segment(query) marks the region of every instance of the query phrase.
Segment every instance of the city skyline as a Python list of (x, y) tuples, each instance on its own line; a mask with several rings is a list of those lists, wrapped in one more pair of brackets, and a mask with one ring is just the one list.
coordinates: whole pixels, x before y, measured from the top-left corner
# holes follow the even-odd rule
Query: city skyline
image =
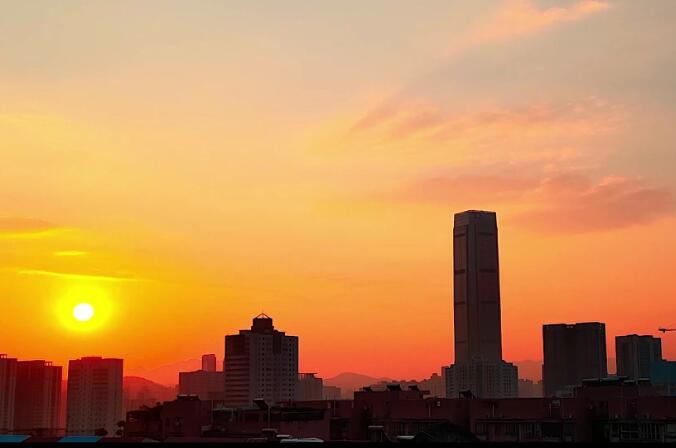
[[(483, 359), (485, 355), (489, 361), (494, 361), (501, 353), (502, 342), (501, 331), (500, 288), (500, 281), (501, 279), (498, 268), (499, 264), (498, 245), (497, 233), (495, 233), (492, 241), (495, 246), (495, 254), (488, 255), (484, 252), (483, 256), (486, 261), (482, 261), (483, 264), (487, 263), (492, 266), (494, 266), (492, 270), (490, 270), (490, 274), (496, 276), (489, 283), (493, 289), (487, 289), (486, 285), (483, 286), (485, 292), (481, 294), (486, 294), (486, 292), (493, 291), (497, 294), (497, 303), (493, 302), (493, 306), (496, 306), (497, 311), (489, 313), (492, 316), (497, 318), (495, 325), (491, 322), (482, 322), (480, 328), (486, 327), (485, 328), (493, 327), (497, 329), (497, 335), (491, 335), (491, 338), (495, 338), (495, 340), (491, 339), (490, 344), (495, 346), (488, 351), (486, 355), (483, 354), (484, 349), (478, 350), (478, 344), (474, 356), (477, 359)], [(485, 236), (488, 228), (497, 225), (496, 213), (494, 212), (472, 210), (468, 210), (461, 213), (456, 213), (454, 221), (457, 228), (459, 218), (465, 227), (472, 222), (472, 218), (465, 218), (464, 216), (472, 215), (476, 216), (476, 224), (472, 224), (477, 228), (472, 227), (472, 238), (477, 238), (480, 234)], [(454, 284), (457, 283), (457, 278), (459, 275), (463, 276), (469, 273), (470, 277), (475, 279), (473, 281), (477, 282), (479, 277), (476, 275), (480, 272), (486, 276), (485, 269), (480, 269), (477, 262), (478, 256), (463, 255), (462, 257), (468, 257), (472, 262), (477, 264), (475, 268), (458, 270), (456, 266), (459, 260), (457, 252), (455, 255), (450, 257), (453, 267), (450, 271), (451, 277), (455, 277)], [(452, 311), (451, 309), (449, 325), (456, 333), (449, 345), (451, 346), (455, 345), (457, 348), (458, 344), (463, 345), (467, 343), (460, 340), (458, 340), (456, 326), (459, 318), (456, 310), (454, 304), (458, 299), (458, 290), (456, 286), (454, 286), (456, 298), (454, 298), (452, 293), (450, 300)], [(542, 364), (544, 369), (545, 351), (545, 345), (541, 345), (543, 348), (539, 358), (535, 357), (532, 359), (518, 360), (508, 359), (516, 364), (533, 362)], [(610, 344), (617, 339), (630, 336), (631, 332), (635, 337), (636, 333), (635, 331), (630, 331), (629, 333), (620, 335), (605, 335), (605, 331), (603, 337), (604, 341), (604, 345), (609, 345), (608, 350), (611, 350)], [(404, 376), (388, 375), (393, 378), (399, 378), (402, 380), (423, 380), (429, 377), (430, 374), (437, 373), (439, 369), (428, 372), (418, 377)], [(615, 365), (611, 366), (611, 361), (615, 362), (615, 358), (608, 356), (604, 356), (606, 362), (603, 367), (607, 368), (606, 373), (615, 373), (617, 368)], [(170, 385), (180, 385), (179, 377), (181, 373), (180, 368), (175, 368), (176, 380), (170, 382), (166, 382), (154, 380), (161, 384)], [(473, 334), (477, 344), (480, 339), (479, 333), (475, 333), (479, 327), (474, 328), (468, 325), (479, 325), (475, 322), (474, 324), (466, 324), (462, 327), (474, 333)], [(73, 361), (74, 358), (79, 357), (87, 358), (92, 357), (108, 356), (109, 355), (94, 354), (90, 353), (85, 355), (72, 355), (64, 365), (65, 365)], [(486, 250), (491, 251), (477, 242), (470, 246), (469, 243), (465, 242), (462, 250), (467, 251), (469, 248), (478, 247), (470, 250), (480, 250), (477, 248), (482, 247), (484, 251)], [(524, 375), (519, 372), (518, 379), (522, 378), (534, 380), (538, 380), (537, 376), (530, 372)], [(23, 358), (22, 362), (45, 362), (43, 361), (33, 361), (33, 359), (50, 359), (49, 355), (41, 358)], [(565, 326), (568, 324), (552, 323), (544, 323), (540, 325), (543, 327), (548, 327)], [(351, 372), (355, 370), (348, 367), (332, 374), (337, 375)], [(132, 370), (132, 376), (136, 375), (143, 376), (143, 367), (140, 368), (142, 369)], [(376, 372), (367, 372), (372, 375), (383, 376), (388, 376), (387, 372), (378, 371)], [(254, 317), (254, 323), (258, 318), (271, 319), (265, 313), (259, 313), (261, 314)], [(209, 356), (214, 357), (215, 355), (211, 355), (202, 355), (201, 363), (203, 372), (209, 370), (204, 368), (205, 356)], [(75, 320), (79, 320), (78, 313), (78, 308), (82, 305), (78, 305), (73, 311), (73, 316)], [(455, 241), (457, 242), (458, 235), (452, 226), (450, 232)], [(225, 358), (223, 357), (211, 359), (209, 362), (214, 363), (220, 358), (225, 366)], [(665, 328), (659, 328), (653, 333), (657, 334), (661, 332), (664, 334), (663, 329)], [(63, 372), (64, 382), (68, 377), (67, 370)], [(13, 356), (17, 359), (22, 357), (14, 355), (10, 352), (5, 355)], [(580, 322), (575, 325), (586, 325), (590, 322)], [(643, 338), (654, 338), (654, 335), (644, 335)], [(486, 284), (486, 279), (482, 277), (482, 284)], [(186, 360), (180, 360), (175, 364), (179, 364), (183, 361), (188, 361)], [(487, 215), (489, 220), (490, 221), (484, 222)], [(305, 371), (306, 369), (299, 368), (299, 371)], [(443, 369), (445, 367), (443, 363), (440, 367)], [(538, 376), (543, 379), (543, 374)], [(605, 329), (605, 323), (601, 324)], [(657, 339), (661, 343), (662, 339)], [(48, 361), (51, 366), (52, 361)], [(669, 358), (668, 357), (665, 353), (665, 358)], [(612, 350), (614, 351), (615, 347), (613, 346)], [(166, 365), (158, 367), (167, 367)], [(482, 221), (482, 225), (478, 223)], [(488, 293), (489, 297), (492, 293)], [(453, 351), (457, 353), (457, 349)], [(465, 262), (462, 262), (464, 267)], [(466, 359), (468, 360), (472, 358), (471, 357)], [(326, 376), (333, 376), (331, 375), (323, 375)], [(463, 284), (466, 284), (466, 280)], [(83, 322), (86, 324), (89, 322)], [(463, 336), (464, 339), (467, 336)], [(196, 350), (194, 353), (198, 353)], [(486, 337), (485, 335), (481, 337)]]
[[(673, 402), (676, 379), (672, 372), (676, 362), (662, 357), (662, 339), (634, 333), (617, 337), (618, 375), (608, 375), (605, 324), (601, 322), (542, 324), (543, 351), (542, 382), (524, 382), (515, 365), (502, 358), (498, 229), (496, 212), (471, 210), (455, 214), (453, 230), (454, 314), (456, 361), (423, 381), (376, 379), (362, 376), (351, 389), (299, 369), (299, 339), (274, 326), (272, 317), (262, 312), (253, 318), (250, 328), (225, 336), (223, 368), (218, 371), (216, 354), (202, 354), (200, 369), (178, 372), (178, 387), (164, 389), (146, 379), (124, 375), (124, 360), (92, 356), (69, 360), (65, 384), (61, 381), (63, 368), (43, 360), (20, 360), (0, 353), (0, 439), (7, 441), (56, 437), (61, 441), (99, 441), (114, 438), (129, 442), (138, 437), (160, 441), (184, 440), (195, 436), (197, 441), (275, 440), (295, 437), (279, 431), (329, 440), (391, 441), (396, 437), (461, 437), (465, 440), (516, 441), (558, 441), (621, 440), (672, 441), (676, 435), (671, 429), (669, 405)], [(486, 406), (504, 408), (509, 415), (485, 414)], [(91, 314), (73, 316), (87, 321)], [(369, 421), (387, 424), (369, 425)]]
[[(675, 327), (673, 268), (676, 264), (674, 149), (674, 70), (676, 5), (673, 1), (589, 0), (482, 0), (463, 2), (317, 2), (293, 0), (287, 5), (238, 1), (67, 1), (50, 4), (4, 0), (0, 50), (0, 199), (0, 290), (4, 299), (0, 352), (22, 360), (48, 360), (65, 368), (69, 360), (91, 355), (124, 359), (126, 372), (141, 372), (222, 350), (222, 340), (262, 310), (299, 339), (299, 371), (330, 377), (349, 370), (377, 377), (423, 379), (454, 360), (453, 333), (452, 214), (467, 209), (495, 210), (499, 215), (502, 358), (509, 361), (542, 360), (541, 325), (553, 323), (605, 322), (608, 354), (614, 353), (615, 335), (658, 335), (658, 327)], [(676, 341), (672, 334), (662, 338), (662, 356), (676, 360)], [(390, 357), (383, 345), (420, 358)]]

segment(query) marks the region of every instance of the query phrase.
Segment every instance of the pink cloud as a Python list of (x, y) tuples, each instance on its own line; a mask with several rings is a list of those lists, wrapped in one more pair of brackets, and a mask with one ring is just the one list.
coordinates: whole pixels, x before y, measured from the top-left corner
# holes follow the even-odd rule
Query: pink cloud
[(442, 177), (437, 176), (419, 180), (392, 194), (389, 199), (411, 202), (436, 203), (443, 205), (460, 204), (497, 205), (520, 210), (509, 218), (532, 231), (575, 233), (607, 230), (648, 223), (673, 214), (675, 205), (673, 195), (669, 190), (648, 185), (640, 178), (620, 176), (607, 176), (596, 181), (584, 174), (571, 172), (557, 174), (539, 178), (514, 175), (509, 176), (501, 175)]
[(396, 142), (414, 139), (436, 143), (450, 143), (455, 142), (478, 143), (497, 138), (524, 138), (544, 136), (553, 134), (584, 135), (596, 134), (614, 129), (623, 122), (625, 115), (620, 108), (595, 97), (590, 97), (562, 103), (536, 104), (520, 107), (495, 107), (488, 109), (458, 113), (445, 112), (440, 108), (422, 101), (402, 101), (381, 106), (369, 112), (357, 120), (347, 133), (354, 138), (376, 137), (381, 140)]
[(609, 2), (597, 0), (586, 0), (578, 1), (568, 6), (558, 6), (542, 9), (535, 6), (529, 0), (510, 0), (504, 2), (503, 6), (491, 17), (477, 26), (469, 35), (468, 42), (473, 43), (498, 42), (529, 34), (533, 34), (561, 23), (581, 20), (610, 8)]
[(639, 178), (619, 176), (608, 176), (595, 183), (581, 176), (560, 176), (545, 179), (538, 190), (533, 193), (533, 198), (539, 202), (537, 207), (523, 213), (515, 218), (521, 223), (534, 229), (561, 232), (584, 232), (620, 228), (652, 222), (672, 214), (674, 210), (674, 196), (669, 190), (648, 185)]

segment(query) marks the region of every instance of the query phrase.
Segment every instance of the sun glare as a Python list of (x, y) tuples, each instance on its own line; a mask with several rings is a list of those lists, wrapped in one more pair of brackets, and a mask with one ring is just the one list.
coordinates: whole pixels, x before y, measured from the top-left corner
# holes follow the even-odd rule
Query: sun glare
[(74, 307), (73, 311), (73, 315), (75, 319), (81, 322), (85, 322), (90, 320), (94, 314), (94, 309), (92, 305), (88, 303), (80, 303)]
[(87, 334), (104, 329), (109, 326), (115, 313), (112, 298), (112, 289), (106, 285), (99, 285), (94, 282), (74, 281), (57, 294), (54, 304), (54, 310), (58, 322), (62, 328), (78, 333)]

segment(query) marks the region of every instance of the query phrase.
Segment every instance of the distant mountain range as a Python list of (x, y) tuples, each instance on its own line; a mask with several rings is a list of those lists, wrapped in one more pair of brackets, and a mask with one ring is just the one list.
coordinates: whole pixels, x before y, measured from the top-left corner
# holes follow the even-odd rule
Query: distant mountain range
[(123, 379), (123, 388), (124, 394), (134, 398), (142, 396), (155, 398), (159, 401), (171, 400), (171, 399), (175, 398), (177, 392), (175, 387), (162, 385), (141, 377), (131, 376), (125, 376)]
[(189, 359), (165, 365), (150, 369), (139, 368), (135, 369), (130, 369), (125, 372), (130, 376), (141, 377), (161, 385), (169, 385), (173, 386), (178, 384), (178, 373), (183, 372), (199, 370), (201, 367), (201, 359)]
[(128, 411), (137, 409), (141, 406), (147, 406), (151, 407), (160, 402), (175, 400), (177, 393), (177, 388), (174, 386), (166, 386), (149, 380), (145, 378), (134, 376), (125, 376), (123, 379), (123, 397), (125, 410)]
[(351, 372), (344, 372), (330, 378), (325, 378), (323, 381), (324, 385), (331, 386), (335, 386), (340, 388), (342, 398), (352, 398), (354, 391), (366, 386), (367, 386), (381, 382), (391, 382), (392, 379), (385, 377), (372, 377), (367, 375)]
[[(148, 380), (152, 383), (162, 387), (178, 385), (178, 373), (184, 371), (195, 371), (201, 368), (201, 359), (190, 359), (150, 369), (131, 369), (127, 371), (128, 378), (137, 377)], [(324, 379), (324, 384), (339, 387), (345, 391), (350, 393), (364, 386), (378, 383), (383, 381), (390, 382), (395, 381), (389, 377), (375, 377), (353, 372), (344, 372), (333, 377)], [(513, 362), (518, 366), (520, 378), (532, 380), (536, 382), (542, 379), (542, 360), (525, 360)], [(608, 358), (608, 373), (615, 373), (615, 358)]]
[(350, 372), (344, 372), (333, 377), (324, 379), (324, 384), (326, 385), (339, 387), (343, 390), (351, 390), (353, 391), (362, 387), (377, 383), (383, 381), (392, 381), (392, 379), (385, 377), (373, 377), (362, 374)]

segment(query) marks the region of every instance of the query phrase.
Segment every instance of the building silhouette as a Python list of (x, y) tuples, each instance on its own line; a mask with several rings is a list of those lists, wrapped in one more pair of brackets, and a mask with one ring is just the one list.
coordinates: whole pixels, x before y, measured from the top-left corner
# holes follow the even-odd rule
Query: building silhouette
[(202, 369), (190, 372), (179, 372), (179, 394), (186, 395), (193, 395), (197, 396), (202, 400), (225, 400), (225, 380), (224, 371), (216, 371), (216, 357), (212, 354), (202, 355)]
[(340, 387), (328, 385), (323, 385), (322, 398), (324, 400), (338, 400), (342, 399), (342, 392)]
[(429, 391), (430, 397), (435, 397), (440, 398), (446, 396), (445, 384), (445, 380), (442, 371), (442, 375), (436, 374), (438, 373), (433, 373), (430, 377), (419, 382), (419, 388), (422, 390)]
[(453, 240), (454, 308), (455, 363), (444, 370), (447, 397), (456, 397), (461, 393), (469, 391), (475, 396), (483, 398), (495, 398), (516, 397), (518, 393), (518, 370), (513, 364), (504, 362), (502, 356), (499, 266), (497, 220), (494, 212), (472, 210), (456, 214), (454, 218)]
[(202, 371), (210, 372), (214, 372), (217, 371), (216, 365), (217, 365), (216, 355), (214, 354), (204, 354), (201, 359), (202, 361)]
[(631, 379), (646, 378), (650, 378), (650, 368), (651, 364), (662, 360), (662, 352), (661, 339), (648, 335), (642, 335), (633, 334), (624, 336), (616, 336), (615, 343), (617, 370), (617, 375), (626, 377)]
[(651, 364), (650, 369), (650, 380), (660, 391), (664, 395), (676, 397), (676, 361), (660, 360)]
[(16, 387), (14, 421), (14, 432), (29, 433), (35, 433), (45, 435), (56, 435), (59, 427), (59, 415), (61, 400), (62, 366), (53, 366), (51, 362), (40, 360), (32, 360), (30, 361), (18, 361), (17, 366)]
[(607, 362), (605, 328), (605, 324), (597, 322), (589, 322), (587, 323), (565, 324), (549, 324), (543, 325), (543, 347), (544, 357), (543, 372), (544, 392), (545, 396), (550, 396), (563, 394), (573, 386), (580, 385), (584, 379), (607, 378)]
[(17, 359), (8, 357), (6, 354), (0, 354), (0, 434), (12, 432), (14, 428), (15, 388), (16, 390)]
[(543, 384), (541, 380), (536, 382), (530, 379), (519, 379), (518, 388), (518, 398), (538, 398), (543, 396)]
[(296, 386), (296, 400), (300, 401), (323, 400), (323, 379), (316, 376), (316, 373), (298, 373), (298, 380)]
[(124, 419), (123, 402), (123, 359), (95, 357), (82, 357), (84, 358), (69, 361), (68, 373), (67, 404), (67, 424), (66, 431), (68, 435), (96, 435), (104, 430), (109, 435), (114, 435), (118, 429), (117, 423)]
[(327, 402), (317, 401), (291, 402), (273, 406), (215, 407), (192, 396), (179, 396), (175, 400), (128, 412), (124, 437), (149, 438), (166, 442), (278, 442), (284, 439), (318, 438), (331, 443), (350, 441), (406, 442), (416, 444), (420, 442), (467, 442), (471, 441), (512, 442), (676, 442), (676, 398), (660, 396), (650, 382), (608, 378), (600, 380), (589, 380), (576, 387), (572, 396), (563, 398), (553, 397), (496, 399), (430, 398), (426, 392), (416, 387), (405, 388), (398, 384), (390, 384), (381, 390), (366, 387), (354, 393), (354, 398)]
[(254, 318), (251, 328), (247, 330), (240, 330), (238, 335), (226, 335), (225, 340), (225, 360), (224, 358), (226, 404), (232, 406), (252, 405), (255, 399), (264, 399), (268, 404), (295, 400), (298, 371), (298, 336), (289, 336), (273, 327), (273, 319), (263, 313)]

